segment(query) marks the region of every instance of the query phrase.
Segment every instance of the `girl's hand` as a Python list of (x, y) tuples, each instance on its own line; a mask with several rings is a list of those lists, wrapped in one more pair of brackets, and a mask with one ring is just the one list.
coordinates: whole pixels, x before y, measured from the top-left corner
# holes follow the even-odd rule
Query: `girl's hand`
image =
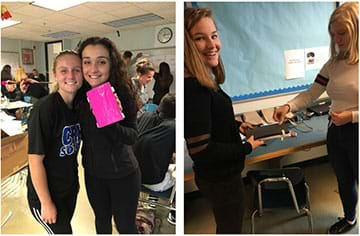
[(53, 202), (48, 202), (50, 203), (42, 204), (41, 205), (41, 217), (43, 221), (49, 224), (53, 224), (56, 223), (57, 217), (57, 211), (56, 207)]
[(352, 112), (350, 111), (341, 111), (339, 112), (332, 112), (330, 113), (332, 124), (333, 122), (336, 126), (340, 126), (350, 122), (352, 122)]
[(286, 114), (288, 113), (290, 109), (289, 105), (286, 104), (286, 105), (281, 106), (275, 109), (273, 115), (273, 119), (281, 124), (284, 122)]
[(32, 79), (28, 78), (23, 78), (25, 79), (21, 79), (20, 84), (20, 90), (22, 93), (26, 93), (30, 84), (39, 83), (37, 80)]
[(122, 106), (121, 102), (118, 97), (116, 93), (114, 91), (114, 95), (117, 103), (120, 109), (120, 111), (121, 113), (123, 109)]
[(251, 136), (247, 139), (247, 143), (248, 141), (251, 145), (252, 147), (252, 151), (253, 150), (260, 146), (264, 144), (264, 141), (260, 139), (254, 140), (254, 136), (253, 135)]
[(253, 125), (249, 124), (251, 123), (243, 122), (239, 128), (240, 132), (245, 135), (246, 134), (246, 130), (248, 129), (252, 129), (254, 128)]

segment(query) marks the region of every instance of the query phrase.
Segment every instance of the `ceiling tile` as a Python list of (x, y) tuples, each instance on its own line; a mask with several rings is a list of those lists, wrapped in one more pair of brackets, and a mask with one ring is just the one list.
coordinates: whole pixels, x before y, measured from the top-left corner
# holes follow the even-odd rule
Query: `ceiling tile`
[(132, 4), (131, 3), (121, 2), (107, 2), (106, 4), (97, 2), (88, 2), (83, 5), (89, 8), (97, 10), (102, 12), (111, 14), (111, 12), (115, 9), (125, 9), (132, 6)]
[(54, 12), (54, 11), (47, 9), (39, 7), (38, 7), (31, 5), (26, 5), (21, 7), (20, 7), (14, 10), (14, 14), (17, 13), (18, 13), (30, 16), (37, 17), (42, 17), (47, 15), (55, 13)]
[(113, 15), (117, 17), (120, 19), (136, 16), (143, 15), (149, 13), (149, 12), (137, 7), (133, 6), (126, 8), (126, 10), (124, 9), (115, 9), (110, 13)]
[[(125, 31), (131, 29), (138, 29), (146, 26), (161, 25), (175, 22), (175, 2), (160, 2), (162, 3), (150, 2), (89, 2), (57, 12), (50, 10), (30, 5), (25, 2), (5, 2), (1, 2), (6, 5), (12, 14), (14, 19), (22, 21), (22, 23), (2, 30), (2, 37), (16, 38), (37, 41), (51, 41), (51, 39), (42, 37), (40, 35), (52, 32), (67, 31), (79, 32), (81, 34), (72, 38), (84, 38), (88, 36), (111, 33), (117, 30)], [(142, 24), (124, 26), (119, 28), (114, 28), (101, 23), (152, 13), (153, 13), (164, 18), (163, 20), (155, 21)]]
[(98, 23), (102, 23), (110, 21), (116, 20), (119, 18), (115, 16), (110, 14), (102, 13), (98, 13), (100, 14), (93, 15), (88, 18), (90, 20), (93, 22)]
[(96, 10), (80, 5), (74, 7), (66, 9), (62, 11), (61, 12), (68, 15), (76, 16), (80, 18), (84, 18), (87, 19), (89, 17), (93, 16), (93, 15), (98, 13), (97, 10)]

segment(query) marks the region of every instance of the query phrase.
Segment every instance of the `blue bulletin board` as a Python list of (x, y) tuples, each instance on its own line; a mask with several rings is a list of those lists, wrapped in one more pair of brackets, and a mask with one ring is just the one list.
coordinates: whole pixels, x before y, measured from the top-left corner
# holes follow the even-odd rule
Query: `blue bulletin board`
[(331, 14), (336, 7), (336, 2), (195, 2), (193, 7), (207, 7), (212, 9), (222, 44), (221, 55), (225, 68), (226, 80), (222, 87), (231, 97), (234, 102), (299, 91), (308, 88), (312, 83), (320, 69), (307, 70), (304, 77), (289, 80), (285, 80), (285, 66), (284, 51), (289, 50), (329, 46), (330, 42), (328, 31), (328, 22)]

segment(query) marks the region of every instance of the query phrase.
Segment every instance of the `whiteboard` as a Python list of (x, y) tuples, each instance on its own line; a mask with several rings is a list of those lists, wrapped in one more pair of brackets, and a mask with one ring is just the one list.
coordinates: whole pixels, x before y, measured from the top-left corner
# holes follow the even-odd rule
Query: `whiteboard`
[[(175, 93), (176, 89), (176, 84), (175, 80), (176, 76), (176, 53), (175, 55), (176, 48), (174, 47), (170, 47), (166, 48), (157, 48), (151, 49), (133, 50), (132, 52), (134, 57), (137, 53), (141, 52), (143, 53), (143, 57), (141, 58), (147, 58), (151, 61), (154, 66), (156, 72), (160, 71), (159, 70), (159, 66), (161, 62), (165, 62), (169, 64), (171, 74), (173, 75), (174, 79), (170, 87), (170, 91), (171, 93)], [(153, 95), (153, 91), (152, 89), (154, 85), (155, 81), (153, 79), (147, 86), (146, 90), (148, 94), (149, 94), (151, 98)]]
[(12, 70), (11, 72), (13, 77), (14, 77), (16, 73), (16, 69), (19, 68), (19, 63), (20, 59), (19, 57), (19, 53), (15, 52), (3, 52), (2, 50), (1, 55), (1, 71), (3, 67), (3, 66), (8, 64), (9, 65), (11, 66)]
[(308, 88), (312, 83), (320, 69), (307, 70), (304, 77), (290, 80), (285, 80), (285, 68), (284, 51), (289, 50), (329, 46), (330, 40), (327, 28), (330, 16), (336, 6), (336, 2), (220, 2), (197, 2), (192, 5), (200, 7), (207, 7), (211, 9), (216, 22), (222, 44), (221, 55), (225, 69), (225, 83), (221, 86), (231, 97), (233, 101), (241, 101), (260, 98), (299, 91)]
[(161, 62), (165, 62), (169, 64), (170, 69), (171, 73), (175, 76), (176, 70), (176, 64), (175, 47), (169, 47), (167, 48), (157, 48), (151, 49), (133, 50), (133, 56), (140, 52), (144, 53), (142, 58), (147, 58), (151, 61), (154, 66), (155, 70), (158, 71), (159, 69), (159, 65)]

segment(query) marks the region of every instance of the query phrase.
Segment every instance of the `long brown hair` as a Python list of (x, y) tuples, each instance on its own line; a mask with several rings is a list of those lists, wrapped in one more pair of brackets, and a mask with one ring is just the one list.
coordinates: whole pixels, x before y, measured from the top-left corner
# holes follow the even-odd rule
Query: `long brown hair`
[[(330, 27), (332, 23), (336, 22), (343, 25), (345, 27), (349, 43), (343, 54), (341, 58), (345, 59), (348, 64), (357, 64), (359, 59), (358, 38), (358, 29), (359, 31), (358, 17), (359, 7), (357, 2), (348, 2), (350, 3), (345, 3), (338, 7), (332, 14), (328, 26), (328, 30), (331, 37)], [(336, 44), (332, 36), (330, 45), (331, 49), (331, 60), (336, 61), (339, 55), (336, 51), (335, 46)]]
[(207, 17), (213, 20), (216, 26), (214, 19), (212, 17), (212, 13), (210, 9), (206, 8), (185, 8), (184, 21), (184, 74), (187, 76), (192, 76), (196, 78), (202, 86), (208, 87), (208, 88), (216, 90), (219, 84), (221, 84), (225, 81), (225, 77), (224, 68), (221, 59), (219, 55), (219, 64), (215, 67), (212, 68), (212, 72), (215, 76), (215, 82), (212, 78), (210, 72), (208, 68), (205, 64), (195, 44), (190, 35), (191, 30), (202, 18)]
[(120, 54), (115, 45), (110, 39), (103, 37), (91, 37), (83, 41), (79, 47), (78, 52), (82, 60), (82, 53), (86, 46), (91, 45), (101, 45), (106, 48), (109, 54), (110, 58), (110, 65), (109, 82), (116, 90), (120, 90), (123, 85), (129, 93), (129, 94), (133, 99), (137, 99), (137, 96), (135, 90), (131, 81), (127, 74), (126, 67), (124, 64)]

